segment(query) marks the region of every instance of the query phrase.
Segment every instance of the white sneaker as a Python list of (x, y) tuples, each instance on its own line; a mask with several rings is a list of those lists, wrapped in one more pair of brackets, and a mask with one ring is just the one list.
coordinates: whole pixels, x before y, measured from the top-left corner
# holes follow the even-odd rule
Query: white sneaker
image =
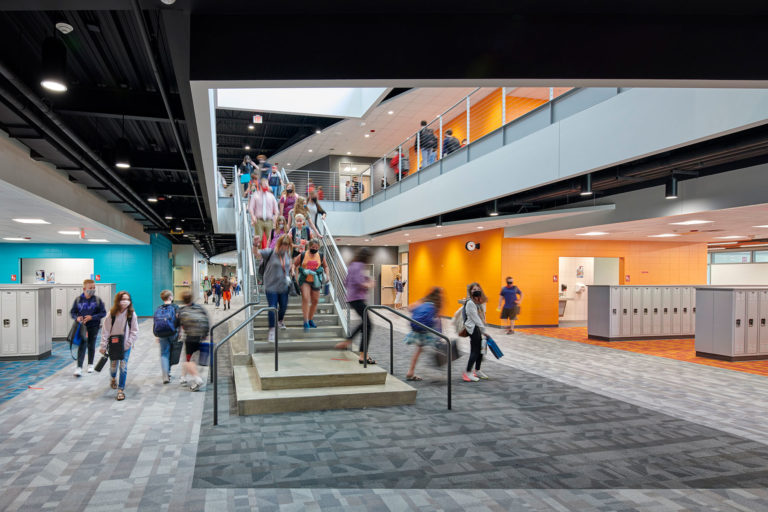
[(188, 382), (186, 376), (181, 376), (180, 380), (180, 384), (182, 387), (186, 387), (188, 384)]
[(285, 325), (284, 321), (279, 321), (278, 324), (281, 329), (287, 329), (286, 325)]
[(270, 342), (274, 342), (275, 340), (275, 328), (271, 328), (269, 329), (268, 340)]
[(82, 368), (77, 366), (74, 372), (74, 376), (76, 377), (80, 377), (82, 374)]
[(466, 373), (463, 373), (462, 377), (464, 381), (469, 382), (475, 382), (479, 381), (479, 378), (474, 376), (475, 375), (470, 375)]
[(93, 373), (94, 371), (94, 365), (90, 364), (88, 367), (87, 372), (89, 373)]
[(489, 379), (489, 377), (481, 371), (479, 370), (477, 370), (472, 374), (476, 377), (480, 379)]
[(190, 390), (194, 392), (199, 391), (201, 387), (204, 383), (203, 379), (198, 376), (190, 386)]

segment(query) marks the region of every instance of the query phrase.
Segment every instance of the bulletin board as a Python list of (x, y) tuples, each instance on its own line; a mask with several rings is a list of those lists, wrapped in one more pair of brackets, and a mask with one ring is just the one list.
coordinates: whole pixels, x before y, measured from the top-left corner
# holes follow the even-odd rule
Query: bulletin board
[(81, 284), (86, 279), (93, 279), (94, 271), (94, 260), (85, 258), (21, 258), (21, 284)]

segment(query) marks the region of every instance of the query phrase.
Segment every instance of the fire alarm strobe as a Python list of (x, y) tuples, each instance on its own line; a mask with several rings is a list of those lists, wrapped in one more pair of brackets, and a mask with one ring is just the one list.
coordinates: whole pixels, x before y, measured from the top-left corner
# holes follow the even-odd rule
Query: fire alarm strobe
[(467, 250), (471, 252), (472, 251), (479, 250), (480, 248), (480, 243), (470, 241), (465, 244), (466, 251)]

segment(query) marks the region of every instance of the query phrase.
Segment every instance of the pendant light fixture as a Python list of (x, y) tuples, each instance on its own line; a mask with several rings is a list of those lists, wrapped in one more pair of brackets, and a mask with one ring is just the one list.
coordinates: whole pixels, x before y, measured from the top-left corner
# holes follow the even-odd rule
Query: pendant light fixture
[(42, 46), (41, 86), (50, 91), (60, 93), (67, 91), (67, 85), (65, 77), (66, 63), (66, 48), (62, 41), (58, 40), (55, 35), (45, 39)]
[(493, 209), (489, 214), (489, 216), (498, 216), (499, 214), (497, 206), (497, 200), (494, 200), (494, 204)]
[(125, 138), (124, 121), (124, 116), (123, 114), (122, 123), (122, 136), (116, 141), (115, 156), (115, 166), (122, 169), (127, 169), (131, 167), (130, 160), (130, 146), (129, 141)]
[(665, 187), (665, 199), (678, 199), (678, 181), (676, 177), (672, 176), (667, 180)]
[(581, 185), (581, 189), (580, 196), (589, 196), (593, 194), (592, 187), (592, 178), (591, 174), (587, 174), (582, 176)]

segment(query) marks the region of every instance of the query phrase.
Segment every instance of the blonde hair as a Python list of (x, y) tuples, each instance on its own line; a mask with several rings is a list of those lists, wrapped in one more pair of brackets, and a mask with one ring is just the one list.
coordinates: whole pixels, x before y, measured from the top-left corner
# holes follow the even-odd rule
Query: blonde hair
[(294, 215), (294, 220), (297, 221), (300, 219), (300, 220), (305, 221), (306, 219), (304, 215), (300, 213), (298, 213)]
[(95, 281), (91, 279), (85, 279), (83, 282), (83, 288), (90, 284), (95, 284)]

